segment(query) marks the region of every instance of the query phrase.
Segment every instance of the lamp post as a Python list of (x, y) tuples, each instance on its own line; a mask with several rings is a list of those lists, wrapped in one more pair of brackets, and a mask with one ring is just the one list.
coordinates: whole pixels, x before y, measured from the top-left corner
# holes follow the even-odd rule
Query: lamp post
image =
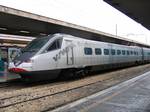
[(116, 38), (118, 34), (117, 35), (118, 31), (117, 33), (118, 27), (116, 23), (115, 28), (115, 30)]

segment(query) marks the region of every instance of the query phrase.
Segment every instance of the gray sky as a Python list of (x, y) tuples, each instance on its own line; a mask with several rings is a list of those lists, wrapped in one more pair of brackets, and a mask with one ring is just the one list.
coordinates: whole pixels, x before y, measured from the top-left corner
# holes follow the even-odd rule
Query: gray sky
[(52, 18), (76, 24), (94, 29), (109, 33), (115, 35), (116, 23), (117, 25), (117, 34), (120, 36), (148, 44), (150, 44), (150, 38), (149, 40), (150, 35), (150, 31), (134, 21), (115, 9), (110, 6), (106, 3), (101, 0), (0, 0), (0, 5), (2, 5), (7, 6), (26, 11), (33, 13), (38, 14)]

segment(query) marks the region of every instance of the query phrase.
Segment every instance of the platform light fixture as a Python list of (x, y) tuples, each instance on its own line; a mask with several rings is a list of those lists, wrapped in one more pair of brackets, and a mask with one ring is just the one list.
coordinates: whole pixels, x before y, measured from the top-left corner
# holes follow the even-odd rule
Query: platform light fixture
[(34, 37), (28, 37), (24, 36), (12, 35), (0, 34), (0, 39), (9, 40), (14, 40), (27, 41), (31, 41), (36, 38)]
[(7, 30), (7, 28), (0, 27), (0, 30)]
[(14, 46), (25, 47), (27, 45), (25, 44), (17, 44), (5, 43), (1, 43), (0, 45), (5, 46)]
[(18, 32), (25, 33), (31, 33), (28, 31), (22, 30)]
[(43, 36), (47, 35), (48, 34), (42, 33), (39, 34)]

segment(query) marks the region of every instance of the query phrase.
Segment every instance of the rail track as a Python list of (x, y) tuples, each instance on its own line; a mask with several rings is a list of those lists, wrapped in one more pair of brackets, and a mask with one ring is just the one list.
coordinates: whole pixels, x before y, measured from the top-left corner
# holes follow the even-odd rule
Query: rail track
[(136, 67), (128, 68), (120, 70), (114, 71), (108, 73), (104, 73), (100, 75), (89, 76), (82, 79), (80, 79), (69, 81), (61, 81), (48, 83), (41, 85), (30, 85), (26, 88), (19, 89), (15, 89), (12, 91), (5, 91), (1, 93), (0, 94), (0, 111), (5, 112), (5, 111), (9, 112), (16, 111), (25, 111), (29, 112), (34, 111), (48, 111), (53, 109), (57, 107), (76, 100), (94, 93), (124, 81), (150, 70), (150, 64), (146, 65), (144, 65)]
[(13, 80), (8, 82), (0, 83), (0, 95), (4, 93), (5, 93), (5, 94), (10, 92), (13, 93), (13, 92), (18, 90), (19, 91), (26, 89), (26, 90), (31, 89), (29, 90), (33, 89), (37, 89), (38, 87), (38, 89), (42, 88), (46, 86), (50, 86), (59, 84), (66, 83), (62, 80), (58, 79), (54, 80), (50, 80), (35, 82), (25, 82), (20, 79), (16, 79), (18, 80)]

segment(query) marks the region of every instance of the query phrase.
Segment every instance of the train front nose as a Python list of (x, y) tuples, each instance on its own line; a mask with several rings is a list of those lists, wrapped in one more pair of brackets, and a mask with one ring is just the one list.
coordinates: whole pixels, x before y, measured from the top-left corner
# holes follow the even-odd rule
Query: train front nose
[(30, 62), (23, 62), (21, 63), (17, 62), (20, 64), (14, 63), (16, 62), (11, 62), (9, 65), (8, 69), (10, 72), (19, 73), (23, 73), (27, 72), (32, 71), (32, 63)]

